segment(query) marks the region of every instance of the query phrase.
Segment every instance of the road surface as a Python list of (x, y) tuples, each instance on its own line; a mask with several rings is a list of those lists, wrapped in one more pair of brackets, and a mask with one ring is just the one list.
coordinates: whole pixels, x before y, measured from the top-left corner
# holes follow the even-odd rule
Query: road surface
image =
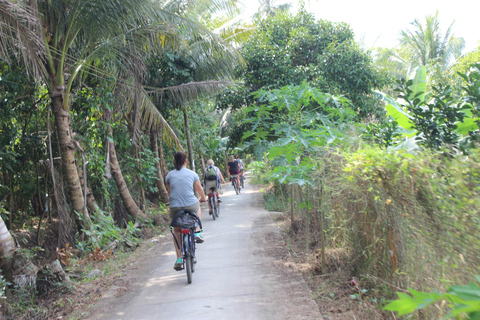
[[(148, 250), (147, 254), (131, 268), (133, 274), (125, 275), (128, 280), (119, 281), (106, 292), (86, 319), (97, 320), (128, 319), (195, 319), (200, 320), (243, 319), (323, 319), (304, 280), (298, 271), (287, 263), (288, 254), (278, 228), (272, 220), (270, 214), (264, 209), (258, 188), (247, 183), (239, 196), (235, 194), (231, 185), (224, 185), (220, 216), (215, 222), (209, 214), (207, 204), (202, 204), (202, 218), (205, 242), (197, 245), (196, 255), (198, 261), (196, 265), (192, 284), (187, 284), (186, 271), (174, 271), (175, 256), (170, 234), (163, 238)], [(124, 285), (129, 282), (128, 290)]]

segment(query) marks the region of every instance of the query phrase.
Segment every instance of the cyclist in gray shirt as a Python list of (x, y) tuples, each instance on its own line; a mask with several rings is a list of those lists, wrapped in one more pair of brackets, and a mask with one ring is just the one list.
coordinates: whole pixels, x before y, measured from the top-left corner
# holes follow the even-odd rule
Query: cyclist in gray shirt
[[(199, 199), (195, 196), (195, 190), (200, 196), (200, 201), (205, 203), (205, 195), (198, 176), (195, 172), (186, 168), (187, 162), (187, 157), (185, 153), (181, 151), (175, 153), (174, 160), (176, 169), (169, 172), (165, 179), (167, 189), (170, 199), (170, 217), (173, 218), (178, 211), (183, 210), (194, 211), (201, 220), (201, 211), (199, 203)], [(175, 238), (174, 241), (174, 247), (176, 251), (177, 259), (173, 269), (177, 270), (181, 270), (182, 265), (182, 261), (180, 249), (176, 245)], [(205, 242), (198, 227), (195, 237), (197, 243)], [(180, 241), (180, 232), (179, 228), (173, 228), (174, 235), (178, 242)]]

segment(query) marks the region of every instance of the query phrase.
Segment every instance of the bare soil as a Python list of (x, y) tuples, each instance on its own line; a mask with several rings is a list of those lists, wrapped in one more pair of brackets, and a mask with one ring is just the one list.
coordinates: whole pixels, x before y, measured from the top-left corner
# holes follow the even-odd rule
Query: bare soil
[[(330, 320), (353, 319), (392, 319), (390, 315), (380, 309), (377, 304), (378, 298), (375, 294), (371, 281), (363, 281), (360, 276), (355, 275), (353, 267), (350, 262), (351, 258), (345, 249), (326, 250), (326, 269), (322, 274), (321, 265), (321, 249), (310, 248), (307, 254), (305, 242), (306, 233), (304, 228), (294, 221), (293, 228), (288, 215), (283, 213), (272, 213), (272, 217), (280, 229), (287, 248), (289, 263), (300, 271), (308, 285), (323, 317)], [(311, 238), (315, 238), (310, 231)]]

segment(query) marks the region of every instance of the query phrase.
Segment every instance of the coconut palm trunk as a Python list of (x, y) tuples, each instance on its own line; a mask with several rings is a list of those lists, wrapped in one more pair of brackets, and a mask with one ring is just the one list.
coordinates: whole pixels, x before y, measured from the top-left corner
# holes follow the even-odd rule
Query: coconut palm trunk
[(150, 141), (151, 149), (153, 153), (155, 158), (159, 159), (155, 162), (155, 166), (157, 173), (157, 177), (156, 184), (160, 198), (162, 202), (167, 203), (169, 200), (168, 194), (164, 181), (164, 177), (162, 173), (162, 169), (160, 163), (159, 153), (157, 137), (157, 132), (155, 131), (151, 131), (150, 134)]
[(113, 140), (113, 130), (111, 126), (108, 126), (109, 139), (108, 139), (110, 155), (110, 161), (111, 165), (112, 175), (116, 183), (120, 196), (127, 211), (130, 215), (136, 218), (140, 217), (146, 219), (147, 217), (138, 207), (130, 193), (127, 186), (120, 168), (116, 154), (115, 147)]
[[(52, 109), (54, 113), (57, 135), (61, 151), (62, 162), (64, 174), (64, 178), (67, 186), (67, 190), (72, 208), (77, 214), (84, 215), (85, 206), (84, 205), (84, 197), (82, 187), (77, 169), (77, 165), (74, 152), (76, 148), (72, 134), (70, 122), (69, 105), (64, 100), (65, 92), (64, 87), (56, 86), (52, 91), (50, 95), (52, 102)], [(89, 224), (90, 220), (87, 215), (85, 218)]]
[(159, 162), (164, 179), (168, 173), (165, 161), (163, 147), (163, 143), (160, 139), (158, 146), (159, 158)]

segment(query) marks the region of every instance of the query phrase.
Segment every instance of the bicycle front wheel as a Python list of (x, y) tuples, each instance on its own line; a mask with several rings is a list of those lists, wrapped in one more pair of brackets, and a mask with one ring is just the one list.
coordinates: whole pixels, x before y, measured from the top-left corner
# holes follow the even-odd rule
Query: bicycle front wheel
[(214, 207), (213, 216), (214, 214), (217, 218), (219, 215), (220, 206), (219, 208), (218, 198), (217, 195), (214, 195)]

